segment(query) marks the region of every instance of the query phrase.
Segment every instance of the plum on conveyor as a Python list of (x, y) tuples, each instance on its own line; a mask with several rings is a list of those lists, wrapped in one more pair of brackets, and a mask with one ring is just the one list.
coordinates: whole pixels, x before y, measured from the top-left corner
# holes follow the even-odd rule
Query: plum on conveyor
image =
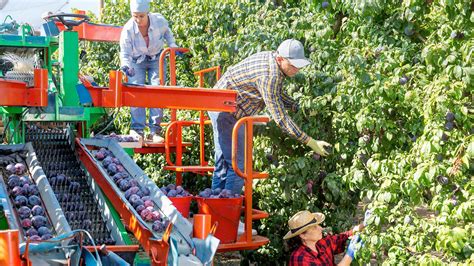
[[(149, 226), (155, 231), (159, 233), (163, 232), (166, 228), (166, 220), (162, 218), (158, 210), (156, 210), (153, 202), (150, 197), (150, 190), (146, 187), (140, 185), (138, 181), (132, 178), (128, 173), (118, 158), (116, 158), (112, 152), (105, 148), (101, 148), (98, 150), (93, 150), (92, 153), (94, 157), (97, 161), (97, 165), (102, 167), (112, 180), (113, 182), (132, 206), (143, 221), (150, 223)], [(189, 194), (182, 189), (182, 193), (186, 193)]]
[[(12, 201), (16, 214), (19, 219), (20, 226), (23, 230), (23, 235), (33, 240), (47, 239), (52, 238), (54, 233), (50, 230), (53, 228), (51, 223), (47, 217), (43, 207), (43, 203), (39, 195), (39, 190), (30, 177), (26, 165), (22, 162), (17, 161), (14, 163), (10, 163), (4, 168), (6, 175), (5, 175), (7, 187), (7, 191)], [(36, 231), (41, 228), (40, 232)]]
[[(37, 154), (39, 160), (57, 199), (61, 207), (66, 219), (72, 230), (79, 229), (84, 229), (89, 232), (97, 245), (116, 243), (111, 237), (111, 233), (104, 219), (104, 213), (95, 197), (92, 189), (88, 183), (87, 178), (72, 148), (71, 144), (70, 136), (67, 129), (63, 125), (53, 128), (43, 128), (31, 126), (27, 129), (26, 141), (32, 142)], [(50, 234), (47, 233), (37, 236), (44, 239), (50, 237)], [(84, 244), (88, 245), (92, 244), (88, 239), (84, 239)], [(36, 195), (33, 187), (32, 192), (27, 194), (27, 196)], [(41, 209), (32, 209), (32, 212), (36, 214)], [(104, 151), (103, 158), (107, 157), (108, 153)], [(31, 208), (36, 207), (27, 205)], [(23, 204), (22, 200), (19, 204)]]

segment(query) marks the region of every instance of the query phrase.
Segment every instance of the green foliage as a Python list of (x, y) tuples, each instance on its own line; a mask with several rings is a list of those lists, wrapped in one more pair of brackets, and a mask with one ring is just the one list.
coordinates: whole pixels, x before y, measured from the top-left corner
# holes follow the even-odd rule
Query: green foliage
[[(225, 69), (255, 52), (275, 49), (282, 40), (292, 37), (302, 41), (313, 63), (293, 79), (286, 81), (287, 90), (301, 104), (301, 111), (291, 115), (300, 127), (311, 136), (334, 144), (335, 153), (324, 159), (317, 158), (303, 145), (282, 134), (274, 123), (259, 129), (254, 144), (257, 169), (270, 171), (270, 178), (255, 183), (255, 206), (270, 213), (271, 217), (258, 223), (258, 232), (270, 238), (270, 244), (254, 252), (246, 252), (247, 259), (264, 264), (286, 261), (289, 254), (281, 240), (287, 229), (284, 225), (292, 214), (302, 209), (324, 212), (327, 216), (326, 225), (336, 232), (348, 229), (353, 223), (357, 202), (364, 197), (375, 214), (363, 236), (365, 246), (357, 258), (361, 263), (373, 259), (386, 264), (439, 264), (453, 262), (473, 263), (473, 230), (474, 188), (473, 175), (473, 65), (474, 42), (472, 30), (474, 22), (472, 1), (451, 0), (447, 1), (413, 0), (398, 1), (330, 0), (325, 8), (320, 1), (181, 1), (161, 0), (154, 1), (152, 10), (163, 14), (170, 22), (178, 44), (191, 49), (191, 56), (178, 61), (178, 81), (180, 85), (197, 86), (192, 72), (219, 64)], [(82, 69), (100, 82), (107, 85), (108, 70), (118, 68), (118, 44), (85, 44), (90, 56)], [(171, 181), (173, 176), (163, 170), (164, 158), (160, 155), (137, 156), (138, 162), (159, 184)], [(128, 0), (107, 1), (102, 22), (123, 25), (129, 17)], [(194, 191), (210, 185), (210, 178), (187, 175), (184, 180), (187, 187)], [(128, 109), (122, 109), (114, 129), (126, 134), (129, 122)], [(196, 147), (184, 159), (187, 164), (198, 164), (198, 151)], [(212, 155), (212, 135), (207, 130), (207, 159)], [(185, 133), (185, 139), (195, 140), (198, 128), (190, 128)], [(197, 118), (195, 113), (179, 112), (179, 119)], [(449, 125), (446, 114), (454, 113), (454, 119)], [(208, 87), (216, 82), (209, 78)]]

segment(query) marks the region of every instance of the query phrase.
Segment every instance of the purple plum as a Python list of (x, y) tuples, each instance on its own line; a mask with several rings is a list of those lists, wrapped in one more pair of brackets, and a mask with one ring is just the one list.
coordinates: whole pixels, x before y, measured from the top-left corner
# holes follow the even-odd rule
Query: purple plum
[(177, 193), (177, 191), (173, 189), (172, 189), (168, 192), (167, 196), (170, 197), (176, 197)]
[(30, 185), (31, 183), (29, 179), (29, 177), (25, 176), (21, 176), (20, 179), (20, 183), (22, 186), (26, 184)]
[(44, 215), (44, 210), (41, 206), (37, 205), (36, 205), (31, 209), (31, 213), (33, 216), (40, 215)]
[(161, 233), (165, 231), (166, 229), (166, 227), (165, 222), (158, 220), (154, 222), (153, 222), (152, 226), (152, 230), (154, 230), (156, 232)]
[(54, 237), (50, 234), (46, 234), (42, 236), (41, 235), (41, 240), (47, 240), (52, 238)]
[(22, 219), (30, 217), (31, 213), (31, 209), (30, 208), (26, 206), (23, 206), (18, 209), (18, 214)]
[(30, 237), (33, 236), (38, 235), (38, 233), (36, 229), (35, 228), (31, 228), (27, 230), (25, 234)]
[(122, 180), (119, 182), (119, 186), (122, 191), (125, 191), (129, 189), (130, 187), (130, 185), (128, 181), (126, 180)]
[(11, 178), (11, 179), (9, 178), (8, 182), (8, 186), (11, 190), (12, 189), (15, 187), (20, 186), (20, 181), (19, 177), (15, 178)]
[(145, 209), (147, 208), (143, 205), (138, 205), (136, 208), (137, 213), (139, 213)]
[(39, 236), (42, 236), (47, 234), (51, 234), (51, 230), (48, 228), (44, 226), (40, 227), (37, 230)]
[(153, 207), (154, 205), (152, 201), (150, 200), (148, 200), (144, 202), (144, 206), (147, 207)]
[(30, 236), (29, 239), (32, 241), (41, 241), (42, 240), (40, 236), (36, 235), (32, 235), (34, 236)]
[(21, 221), (21, 226), (26, 229), (30, 228), (32, 225), (32, 223), (30, 219), (28, 218), (26, 218)]
[(34, 216), (31, 220), (34, 227), (38, 229), (39, 228), (46, 225), (47, 224), (47, 220), (44, 216), (36, 215), (38, 216)]
[(143, 196), (148, 196), (150, 195), (150, 191), (147, 187), (143, 187), (139, 190), (143, 193)]
[(29, 196), (34, 195), (38, 195), (39, 193), (38, 187), (35, 185), (30, 185), (29, 184), (28, 189), (27, 191)]
[(25, 190), (22, 188), (24, 187), (18, 186), (14, 187), (12, 190), (12, 194), (15, 196), (26, 195)]
[(26, 206), (28, 202), (28, 200), (25, 196), (19, 195), (21, 196), (16, 196), (14, 202), (16, 207)]
[(7, 164), (6, 170), (10, 173), (12, 174), (16, 172), (15, 165), (16, 164), (12, 163), (8, 165)]
[(28, 202), (31, 205), (29, 206), (41, 205), (41, 200), (38, 196), (34, 195), (30, 196), (29, 195)]
[(16, 165), (15, 163), (15, 170), (16, 174), (21, 175), (24, 173), (25, 173), (26, 169), (26, 166), (25, 165), (21, 163), (17, 163)]

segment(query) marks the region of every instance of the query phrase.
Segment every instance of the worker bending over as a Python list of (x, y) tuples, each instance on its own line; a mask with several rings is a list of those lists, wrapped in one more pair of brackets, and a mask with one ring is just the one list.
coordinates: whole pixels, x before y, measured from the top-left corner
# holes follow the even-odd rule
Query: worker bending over
[[(317, 153), (325, 157), (329, 153), (325, 150), (331, 146), (328, 142), (315, 140), (302, 131), (292, 120), (286, 109), (296, 112), (299, 105), (283, 91), (283, 81), (288, 77), (293, 77), (304, 67), (311, 63), (304, 55), (303, 45), (298, 41), (291, 38), (281, 43), (276, 51), (266, 51), (257, 53), (245, 59), (239, 63), (229, 68), (213, 88), (218, 89), (237, 90), (237, 111), (233, 113), (223, 112), (208, 112), (212, 123), (215, 148), (215, 168), (212, 180), (212, 189), (218, 188), (231, 190), (234, 194), (240, 193), (245, 181), (236, 175), (232, 168), (231, 156), (233, 127), (240, 118), (257, 115), (266, 107), (272, 118), (283, 131), (310, 147)], [(242, 171), (244, 163), (244, 127), (238, 131), (238, 144), (237, 160), (238, 166)]]

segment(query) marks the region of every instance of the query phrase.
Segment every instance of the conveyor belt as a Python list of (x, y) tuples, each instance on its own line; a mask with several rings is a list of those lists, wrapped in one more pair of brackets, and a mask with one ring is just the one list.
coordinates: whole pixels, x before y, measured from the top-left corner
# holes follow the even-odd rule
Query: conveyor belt
[[(72, 229), (84, 229), (90, 232), (95, 241), (96, 245), (104, 244), (111, 245), (115, 244), (110, 231), (107, 227), (103, 216), (103, 212), (99, 207), (100, 205), (95, 197), (92, 189), (83, 170), (81, 169), (80, 164), (74, 153), (68, 131), (67, 126), (62, 127), (58, 124), (52, 125), (50, 129), (46, 125), (41, 127), (31, 123), (28, 127), (26, 135), (26, 141), (32, 142), (37, 154), (38, 158), (60, 204), (67, 220)], [(89, 240), (85, 240), (85, 245), (90, 245)]]

